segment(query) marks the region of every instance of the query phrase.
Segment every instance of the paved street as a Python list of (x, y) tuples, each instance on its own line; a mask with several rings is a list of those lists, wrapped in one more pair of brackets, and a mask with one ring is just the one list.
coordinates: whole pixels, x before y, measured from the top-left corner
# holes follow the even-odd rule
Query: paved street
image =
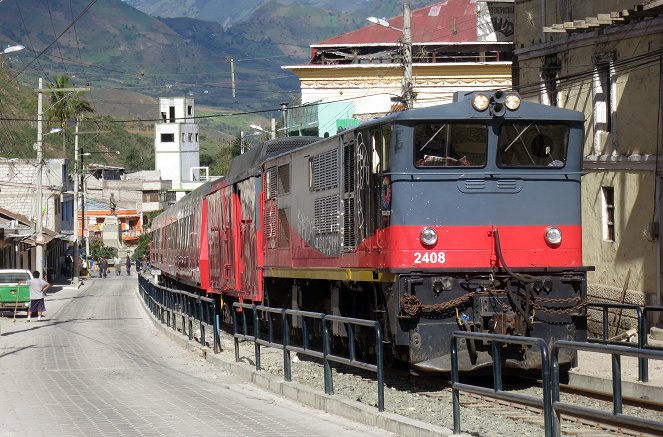
[(136, 275), (116, 277), (114, 273), (109, 278), (88, 280), (79, 290), (57, 288), (46, 299), (46, 321), (37, 322), (35, 316), (29, 324), (22, 313), (13, 323), (9, 313), (0, 319), (0, 436), (76, 436), (80, 435), (123, 436), (196, 435), (263, 436), (384, 436), (389, 434), (382, 430), (367, 427), (302, 406), (234, 379), (231, 375), (182, 350), (156, 331), (138, 300)]

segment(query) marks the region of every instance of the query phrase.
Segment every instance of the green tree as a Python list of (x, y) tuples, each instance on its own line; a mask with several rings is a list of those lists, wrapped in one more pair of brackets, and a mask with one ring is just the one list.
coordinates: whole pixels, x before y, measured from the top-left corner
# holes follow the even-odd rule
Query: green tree
[(151, 235), (148, 233), (143, 233), (138, 239), (137, 246), (133, 253), (132, 260), (141, 259), (144, 254), (149, 260), (150, 252)]
[(67, 121), (72, 118), (76, 118), (85, 113), (92, 113), (94, 111), (89, 101), (80, 98), (81, 92), (61, 91), (71, 86), (68, 76), (61, 75), (54, 78), (54, 83), (49, 83), (47, 87), (53, 91), (50, 94), (50, 101), (51, 105), (46, 112), (49, 126), (57, 120), (61, 129), (62, 138), (63, 158), (65, 155), (65, 147), (66, 141), (65, 130)]
[(104, 245), (102, 240), (98, 239), (91, 242), (90, 247), (90, 255), (96, 260), (102, 257), (109, 259), (114, 258), (117, 254), (117, 248)]

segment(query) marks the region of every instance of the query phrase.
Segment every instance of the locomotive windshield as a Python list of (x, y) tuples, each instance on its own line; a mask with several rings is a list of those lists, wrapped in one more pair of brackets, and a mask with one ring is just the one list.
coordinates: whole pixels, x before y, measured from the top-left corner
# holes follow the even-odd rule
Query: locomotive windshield
[(569, 132), (569, 126), (562, 124), (528, 122), (526, 123), (506, 123), (501, 126), (499, 139), (497, 163), (500, 167), (563, 167), (566, 161)]
[(414, 127), (414, 138), (415, 164), (420, 167), (461, 167), (465, 166), (480, 167), (486, 165), (488, 131), (486, 125), (448, 122), (436, 123), (420, 123)]

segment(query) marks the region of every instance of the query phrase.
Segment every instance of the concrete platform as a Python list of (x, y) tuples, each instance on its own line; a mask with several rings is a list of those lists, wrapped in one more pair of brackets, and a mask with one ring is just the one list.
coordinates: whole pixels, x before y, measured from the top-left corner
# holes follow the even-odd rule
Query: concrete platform
[[(578, 366), (569, 372), (569, 385), (580, 388), (612, 394), (612, 362), (611, 355), (599, 353), (580, 351), (578, 355)], [(638, 358), (621, 356), (622, 395), (626, 397), (651, 400), (663, 402), (663, 360), (648, 360), (649, 380), (646, 384), (638, 380)]]

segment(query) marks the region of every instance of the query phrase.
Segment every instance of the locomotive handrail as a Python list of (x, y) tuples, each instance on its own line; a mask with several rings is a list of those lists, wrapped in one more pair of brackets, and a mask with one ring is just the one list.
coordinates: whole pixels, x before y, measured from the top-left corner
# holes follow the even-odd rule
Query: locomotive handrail
[[(609, 309), (624, 309), (631, 310), (636, 312), (637, 323), (639, 331), (642, 324), (643, 312), (640, 306), (635, 304), (628, 304), (605, 302), (591, 302), (586, 305), (588, 309), (593, 307), (602, 309), (602, 315), (603, 339), (588, 339), (588, 343), (595, 343), (607, 345), (616, 345), (625, 346), (642, 349), (644, 345), (643, 335), (638, 335), (638, 344), (625, 343), (620, 341), (614, 341), (609, 339)], [(648, 382), (648, 375), (647, 362), (642, 358), (638, 358), (638, 381)]]
[[(331, 362), (342, 364), (370, 371), (376, 372), (378, 383), (378, 411), (384, 411), (384, 378), (382, 336), (380, 323), (372, 320), (359, 319), (299, 310), (275, 308), (259, 305), (236, 302), (233, 305), (233, 333), (235, 348), (235, 361), (239, 363), (239, 340), (254, 341), (256, 370), (261, 370), (260, 361), (260, 346), (279, 348), (283, 349), (283, 358), (284, 380), (291, 382), (291, 351), (322, 360), (324, 372), (323, 376), (324, 380), (325, 394), (334, 394)], [(309, 334), (306, 322), (301, 323), (302, 337), (302, 345), (296, 345), (290, 344), (290, 328), (289, 317), (300, 317), (306, 319), (318, 320), (322, 325), (322, 351), (316, 350), (309, 347)], [(376, 341), (376, 364), (357, 360), (355, 351), (354, 326), (372, 327), (375, 333)], [(343, 323), (348, 331), (349, 356), (336, 355), (331, 349), (331, 336), (329, 332), (328, 322)], [(280, 314), (282, 326), (281, 343), (274, 340), (273, 319), (267, 316), (267, 338), (261, 338), (259, 313)], [(252, 310), (253, 334), (249, 333), (246, 310)], [(238, 330), (237, 313), (242, 314), (242, 331)]]
[(172, 289), (155, 284), (148, 280), (143, 274), (139, 274), (139, 290), (146, 305), (159, 321), (177, 331), (177, 324), (176, 315), (181, 317), (182, 334), (188, 335), (189, 340), (193, 340), (193, 323), (196, 319), (199, 323), (200, 337), (199, 341), (202, 346), (206, 346), (206, 327), (213, 327), (213, 351), (218, 354), (221, 350), (220, 331), (220, 315), (215, 299), (180, 290)]
[[(562, 412), (594, 420), (599, 419), (611, 420), (618, 419), (621, 423), (651, 430), (663, 436), (663, 422), (622, 414), (621, 358), (622, 355), (642, 358), (663, 360), (663, 351), (642, 349), (625, 346), (611, 345), (593, 343), (575, 342), (564, 340), (557, 340), (551, 350), (552, 387), (553, 429), (556, 436), (560, 436), (560, 422)], [(577, 351), (584, 351), (611, 354), (612, 360), (612, 384), (613, 410), (612, 414), (597, 409), (560, 402), (559, 389), (559, 368), (558, 357), (560, 349), (569, 349)]]
[[(640, 347), (646, 349), (651, 349), (660, 350), (660, 347), (652, 347), (648, 345), (647, 334), (648, 336), (648, 324), (647, 317), (648, 313), (657, 312), (663, 313), (663, 306), (645, 306), (642, 311), (642, 315), (639, 321), (638, 332), (638, 336)], [(641, 359), (641, 382), (648, 382), (648, 360), (646, 357)]]
[[(486, 333), (456, 331), (452, 334), (451, 343), (451, 381), (453, 410), (454, 434), (460, 434), (460, 405), (459, 392), (462, 391), (509, 401), (521, 402), (525, 404), (543, 409), (545, 436), (551, 437), (553, 428), (553, 413), (551, 399), (551, 375), (547, 343), (542, 339), (538, 338), (514, 336)], [(542, 399), (517, 393), (503, 392), (502, 387), (502, 362), (499, 344), (514, 344), (538, 346), (541, 356), (541, 369), (543, 390)], [(493, 364), (493, 389), (475, 386), (459, 382), (458, 349), (457, 343), (458, 339), (487, 341), (491, 343)]]

